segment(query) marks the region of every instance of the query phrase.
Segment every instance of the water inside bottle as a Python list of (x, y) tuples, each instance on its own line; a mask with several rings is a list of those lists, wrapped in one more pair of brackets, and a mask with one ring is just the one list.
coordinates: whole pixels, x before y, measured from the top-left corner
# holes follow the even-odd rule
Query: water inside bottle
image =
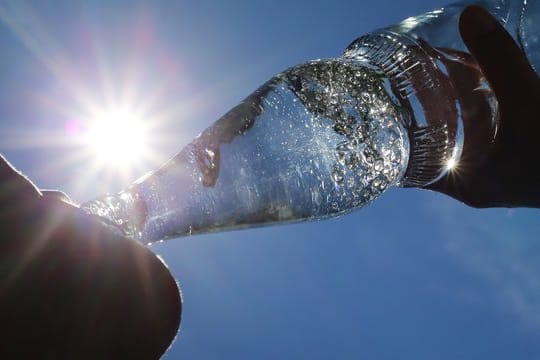
[(342, 214), (369, 203), (381, 195), (386, 188), (399, 182), (407, 167), (409, 142), (405, 128), (407, 113), (397, 102), (384, 74), (375, 69), (351, 60), (333, 59), (313, 61), (292, 68), (271, 79), (201, 134), (178, 154), (156, 171), (147, 175), (119, 194), (105, 196), (83, 205), (86, 211), (113, 221), (126, 235), (148, 242), (195, 233), (228, 230), (238, 228), (322, 218)]

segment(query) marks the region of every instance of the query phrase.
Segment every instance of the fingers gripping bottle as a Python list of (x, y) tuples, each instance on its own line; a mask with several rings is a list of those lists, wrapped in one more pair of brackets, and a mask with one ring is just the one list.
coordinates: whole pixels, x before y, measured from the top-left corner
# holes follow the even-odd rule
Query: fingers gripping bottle
[[(498, 115), (497, 102), (479, 68), (461, 40), (458, 29), (459, 14), (469, 4), (457, 4), (406, 19), (400, 23), (365, 35), (357, 39), (338, 58), (311, 61), (291, 68), (273, 77), (204, 131), (173, 158), (116, 195), (107, 195), (82, 205), (87, 212), (100, 216), (115, 224), (127, 235), (146, 243), (191, 234), (331, 217), (346, 213), (370, 203), (391, 186), (420, 187), (431, 184), (446, 174), (459, 161), (465, 134), (463, 122), (480, 121), (485, 125), (486, 139), (491, 140), (495, 134)], [(535, 67), (539, 67), (539, 39), (532, 29), (540, 13), (538, 2), (494, 0), (478, 2), (503, 23), (522, 47)]]

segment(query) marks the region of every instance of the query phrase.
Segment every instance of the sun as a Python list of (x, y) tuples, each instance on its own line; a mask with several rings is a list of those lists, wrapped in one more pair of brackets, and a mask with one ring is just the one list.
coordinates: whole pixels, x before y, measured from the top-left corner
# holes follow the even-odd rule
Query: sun
[(86, 136), (86, 142), (95, 160), (104, 166), (115, 166), (123, 168), (129, 167), (135, 165), (147, 154), (147, 130), (139, 117), (133, 112), (128, 111), (124, 109), (111, 109), (95, 115), (89, 120)]

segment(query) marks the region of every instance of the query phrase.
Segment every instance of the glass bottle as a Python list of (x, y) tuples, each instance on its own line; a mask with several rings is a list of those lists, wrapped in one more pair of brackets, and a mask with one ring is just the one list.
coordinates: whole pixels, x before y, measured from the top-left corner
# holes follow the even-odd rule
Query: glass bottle
[[(422, 187), (437, 181), (459, 163), (464, 137), (464, 121), (480, 121), (484, 125), (486, 146), (495, 138), (499, 104), (474, 59), (470, 56), (458, 32), (459, 15), (469, 2), (449, 6), (407, 19), (395, 25), (369, 33), (357, 39), (338, 58), (311, 61), (291, 68), (273, 77), (212, 125), (157, 170), (146, 175), (118, 194), (106, 195), (82, 205), (84, 210), (116, 224), (123, 233), (145, 243), (192, 234), (325, 218), (344, 214), (370, 203), (391, 186)], [(522, 47), (535, 67), (540, 66), (538, 38), (533, 31), (540, 7), (537, 2), (495, 0), (474, 2), (486, 8), (501, 21)]]

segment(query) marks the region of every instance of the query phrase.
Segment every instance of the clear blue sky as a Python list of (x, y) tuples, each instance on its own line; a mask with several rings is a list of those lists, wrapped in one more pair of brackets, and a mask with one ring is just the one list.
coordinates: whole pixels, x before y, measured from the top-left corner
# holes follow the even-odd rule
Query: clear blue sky
[[(474, 210), (441, 195), (413, 189), (392, 189), (374, 204), (348, 216), (328, 221), (182, 238), (152, 246), (168, 264), (183, 288), (184, 302), (182, 328), (166, 359), (540, 359), (540, 212), (524, 209)], [(443, 0), (318, 1), (314, 0), (235, 1), (201, 0), (165, 1), (37, 1), (25, 3), (21, 0), (0, 2), (0, 151), (41, 187), (66, 190), (76, 202), (87, 200), (105, 191), (116, 191), (164, 160), (273, 74), (308, 59), (335, 56), (360, 34), (445, 4)], [(153, 158), (144, 160), (128, 173), (111, 167), (96, 167), (93, 158), (74, 137), (81, 125), (78, 116), (90, 107), (106, 107), (107, 102), (123, 100), (145, 109), (143, 120), (151, 126)]]

